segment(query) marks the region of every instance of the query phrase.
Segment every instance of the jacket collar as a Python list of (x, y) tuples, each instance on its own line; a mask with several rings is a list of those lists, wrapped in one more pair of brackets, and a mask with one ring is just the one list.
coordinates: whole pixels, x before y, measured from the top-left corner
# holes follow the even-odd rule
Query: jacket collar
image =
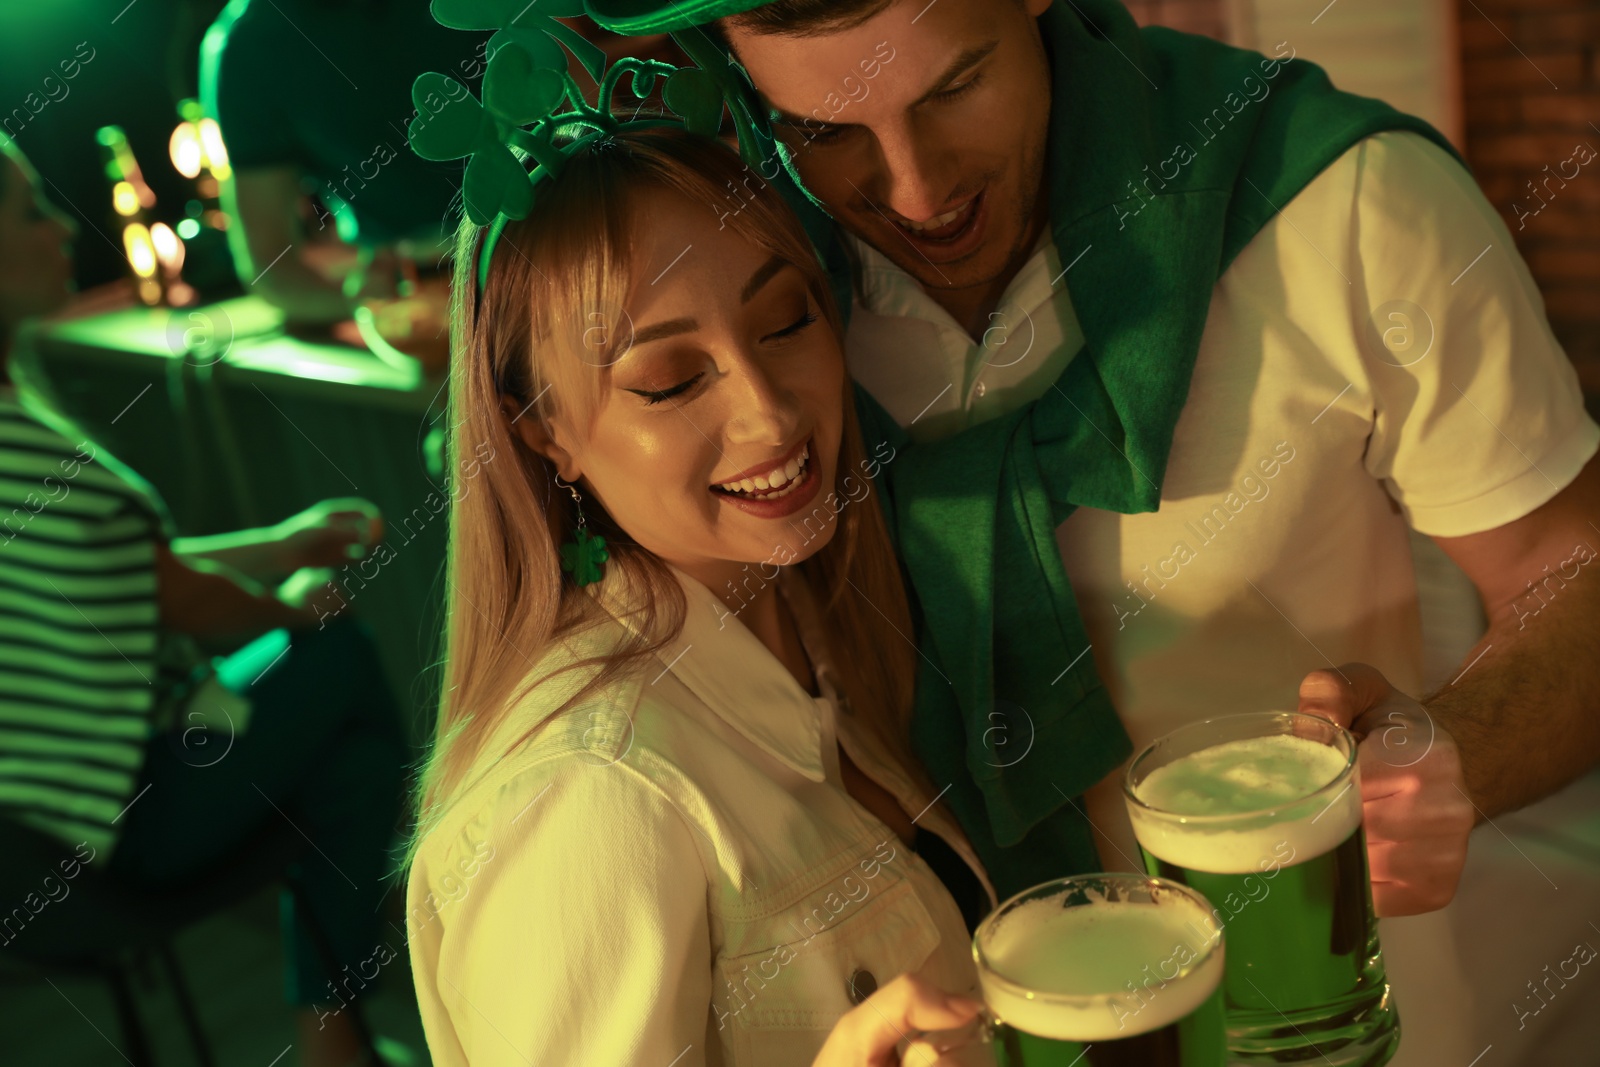
[[(807, 694), (785, 667), (708, 588), (671, 564), (666, 565), (683, 589), (687, 605), (682, 631), (656, 654), (657, 666), (647, 667), (639, 685), (646, 692), (669, 672), (712, 711), (768, 755), (813, 782), (826, 780), (821, 748), (822, 729), (817, 699)], [(637, 597), (618, 568), (612, 567), (600, 583), (587, 587), (600, 606), (631, 632), (638, 633)], [(797, 580), (781, 570), (776, 581), (781, 584)], [(795, 597), (789, 600), (796, 611), (804, 610)]]

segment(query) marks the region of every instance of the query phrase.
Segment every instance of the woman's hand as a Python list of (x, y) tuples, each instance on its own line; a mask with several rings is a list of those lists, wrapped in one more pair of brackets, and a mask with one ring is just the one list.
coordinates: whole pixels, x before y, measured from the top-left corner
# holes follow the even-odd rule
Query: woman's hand
[[(956, 1029), (972, 1022), (982, 1009), (981, 1001), (946, 993), (911, 974), (902, 975), (887, 983), (838, 1020), (812, 1067), (954, 1067), (961, 1064), (993, 1064), (987, 1046), (966, 1044), (964, 1054), (954, 1049), (940, 1053), (951, 1043), (938, 1040), (938, 1035), (924, 1032)], [(902, 1056), (896, 1049), (907, 1038), (911, 1039)]]
[(324, 500), (278, 524), (278, 554), (280, 573), (289, 574), (307, 567), (337, 567), (366, 557), (383, 538), (384, 526), (380, 511), (375, 504), (359, 497)]

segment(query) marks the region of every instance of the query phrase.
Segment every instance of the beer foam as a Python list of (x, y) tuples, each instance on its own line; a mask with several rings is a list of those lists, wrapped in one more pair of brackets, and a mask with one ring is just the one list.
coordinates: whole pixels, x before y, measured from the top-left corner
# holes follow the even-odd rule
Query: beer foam
[[(1298, 736), (1274, 735), (1227, 742), (1198, 751), (1152, 771), (1135, 790), (1138, 800), (1164, 815), (1130, 804), (1130, 818), (1141, 846), (1159, 859), (1186, 869), (1218, 873), (1251, 873), (1304, 862), (1338, 847), (1360, 825), (1362, 808), (1357, 780), (1325, 800), (1312, 796), (1340, 776), (1347, 758), (1335, 748)], [(1247, 818), (1250, 812), (1277, 811), (1278, 817)], [(1246, 816), (1223, 827), (1215, 824), (1228, 815)]]
[(1198, 904), (1186, 898), (1171, 898), (1160, 905), (1113, 900), (1063, 908), (1059, 897), (1019, 904), (1000, 924), (983, 948), (988, 967), (980, 967), (980, 981), (986, 1005), (1006, 1024), (1039, 1037), (1084, 1042), (1131, 1037), (1157, 1029), (1190, 1014), (1215, 990), (1223, 975), (1223, 948), (1215, 943), (1215, 922)]

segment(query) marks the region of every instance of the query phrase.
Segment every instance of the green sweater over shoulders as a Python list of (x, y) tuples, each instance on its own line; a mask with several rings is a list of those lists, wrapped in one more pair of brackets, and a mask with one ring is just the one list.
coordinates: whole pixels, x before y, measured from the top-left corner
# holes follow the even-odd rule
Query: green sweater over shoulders
[(1078, 261), (1063, 280), (1086, 340), (1052, 388), (1026, 407), (938, 442), (913, 445), (864, 390), (857, 394), (868, 449), (885, 440), (900, 450), (879, 482), (919, 621), (920, 669), (912, 744), (965, 828), (1002, 898), (1050, 878), (1102, 868), (1080, 796), (1131, 756), (1131, 744), (1101, 680), (1053, 532), (1080, 505), (1129, 514), (1156, 511), (1176, 423), (1185, 402), (1214, 286), (1229, 264), (1281, 207), (1359, 140), (1386, 130), (1412, 130), (1455, 152), (1435, 128), (1386, 104), (1335, 90), (1321, 68), (1302, 60), (1268, 56), (1162, 28), (1139, 28), (1119, 0), (1058, 0), (1040, 19), (1052, 62), (1052, 113), (1047, 169), (1051, 232), (1063, 262)]

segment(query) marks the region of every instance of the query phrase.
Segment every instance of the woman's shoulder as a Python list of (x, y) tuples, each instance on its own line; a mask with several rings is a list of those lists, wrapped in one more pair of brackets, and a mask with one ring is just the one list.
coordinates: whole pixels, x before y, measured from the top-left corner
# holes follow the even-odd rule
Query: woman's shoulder
[(615, 880), (699, 884), (719, 862), (710, 851), (708, 829), (698, 817), (697, 788), (659, 743), (659, 730), (639, 730), (638, 714), (651, 715), (651, 701), (640, 697), (641, 684), (624, 681), (551, 717), (529, 741), (499, 756), (477, 780), (464, 788), (450, 809), (418, 845), (409, 875), (412, 906), (430, 914), (480, 880), (479, 870), (493, 869), (479, 896), (479, 906), (489, 905), (488, 883), (498, 884), (520, 901), (540, 899), (546, 883), (598, 893), (623, 891)]
[(696, 811), (701, 788), (682, 771), (684, 749), (696, 745), (697, 718), (667, 698), (665, 687), (651, 687), (653, 656), (605, 681), (599, 688), (575, 698), (600, 668), (591, 661), (614, 650), (623, 636), (618, 626), (602, 623), (552, 643), (533, 665), (529, 675), (538, 680), (507, 708), (506, 714), (489, 735), (474, 769), (430, 840), (436, 836), (461, 844), (463, 831), (470, 839), (524, 820), (521, 816), (552, 789), (584, 794), (587, 804), (568, 806), (559, 817), (578, 822), (578, 832), (614, 833), (617, 823), (635, 819), (640, 810), (665, 804), (679, 811)]

